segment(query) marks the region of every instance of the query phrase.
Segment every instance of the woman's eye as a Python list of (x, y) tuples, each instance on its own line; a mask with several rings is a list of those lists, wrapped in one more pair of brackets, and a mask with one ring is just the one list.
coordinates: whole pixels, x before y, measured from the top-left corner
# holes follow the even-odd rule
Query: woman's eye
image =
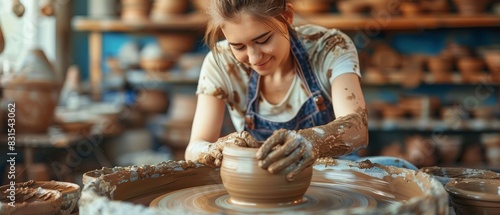
[(244, 46), (233, 46), (233, 49), (240, 51), (244, 49), (246, 47)]
[(270, 35), (270, 36), (265, 39), (266, 40), (260, 41), (256, 41), (257, 44), (264, 44), (268, 42), (272, 35)]

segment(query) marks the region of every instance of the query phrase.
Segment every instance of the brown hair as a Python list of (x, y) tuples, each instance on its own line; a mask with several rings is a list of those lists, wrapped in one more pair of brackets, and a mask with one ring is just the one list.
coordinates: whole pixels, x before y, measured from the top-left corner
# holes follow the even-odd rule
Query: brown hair
[(282, 31), (278, 26), (278, 21), (289, 25), (283, 16), (287, 9), (287, 0), (211, 0), (211, 3), (207, 11), (206, 11), (210, 19), (207, 25), (207, 28), (205, 34), (205, 42), (212, 51), (217, 52), (216, 44), (220, 38), (223, 38), (223, 34), (221, 28), (223, 21), (229, 20), (237, 18), (239, 14), (246, 13), (257, 19), (267, 25), (283, 34), (287, 34), (287, 31)]

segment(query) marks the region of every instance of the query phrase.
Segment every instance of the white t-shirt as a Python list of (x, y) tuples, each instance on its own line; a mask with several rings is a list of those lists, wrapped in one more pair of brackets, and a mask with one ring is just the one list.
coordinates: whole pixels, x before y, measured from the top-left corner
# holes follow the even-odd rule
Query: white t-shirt
[[(201, 94), (212, 95), (225, 100), (233, 123), (236, 131), (243, 131), (244, 129), (246, 108), (248, 97), (247, 91), (251, 72), (251, 68), (240, 62), (232, 55), (230, 46), (226, 40), (218, 42), (219, 53), (216, 58), (213, 52), (209, 52), (204, 61), (202, 66), (196, 94)], [(298, 36), (308, 53), (309, 57), (310, 63), (321, 86), (319, 87), (331, 98), (331, 84), (335, 78), (342, 74), (349, 73), (354, 73), (361, 77), (357, 51), (355, 45), (349, 37), (337, 29), (328, 29), (320, 26), (312, 25), (304, 25), (295, 28)], [(286, 122), (294, 117), (309, 96), (309, 92), (304, 89), (300, 78), (297, 74), (291, 86), (283, 100), (277, 104), (272, 104), (266, 101), (264, 96), (260, 96), (258, 111), (259, 115), (269, 120), (277, 122)]]

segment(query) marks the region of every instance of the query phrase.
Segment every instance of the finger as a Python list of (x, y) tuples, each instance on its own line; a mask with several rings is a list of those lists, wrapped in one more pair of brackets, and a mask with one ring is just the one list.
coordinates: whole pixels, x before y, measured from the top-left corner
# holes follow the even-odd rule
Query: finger
[(201, 163), (205, 164), (207, 166), (211, 167), (215, 167), (214, 164), (215, 159), (210, 155), (208, 154), (206, 154), (202, 157), (201, 162)]
[(296, 168), (294, 168), (291, 172), (287, 174), (287, 180), (289, 181), (293, 181), (297, 175), (314, 163), (315, 159), (311, 157), (307, 157), (298, 164)]
[(219, 150), (212, 150), (211, 152), (210, 150), (210, 155), (215, 159), (222, 159), (223, 155), (221, 151)]
[(220, 167), (222, 163), (222, 160), (220, 159), (216, 159), (214, 163), (216, 167)]
[(244, 140), (247, 145), (247, 147), (255, 148), (259, 148), (260, 146), (260, 145), (256, 139), (254, 138), (252, 134), (251, 134), (247, 131), (243, 131), (242, 133), (241, 131), (240, 137)]
[(277, 173), (281, 171), (291, 165), (291, 164), (299, 162), (302, 157), (305, 153), (305, 149), (303, 148), (296, 148), (292, 153), (283, 159), (279, 160), (279, 161), (274, 163), (269, 166), (268, 171), (271, 173)]
[(259, 164), (263, 168), (267, 168), (272, 164), (278, 161), (283, 159), (297, 148), (300, 144), (300, 140), (296, 139), (294, 139), (287, 141), (283, 146), (279, 147), (277, 147), (264, 158)]
[(257, 159), (262, 160), (263, 158), (267, 156), (267, 155), (274, 147), (283, 143), (283, 139), (286, 137), (287, 131), (282, 129), (277, 131), (270, 137), (269, 137), (259, 149), (256, 154)]

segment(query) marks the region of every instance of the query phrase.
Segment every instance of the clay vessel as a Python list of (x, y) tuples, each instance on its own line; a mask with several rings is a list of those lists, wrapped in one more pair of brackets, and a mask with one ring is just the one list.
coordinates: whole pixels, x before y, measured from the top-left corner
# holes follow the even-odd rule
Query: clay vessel
[[(76, 184), (67, 182), (55, 181), (35, 181), (31, 180), (29, 181), (20, 183), (16, 183), (16, 188), (22, 188), (27, 189), (25, 188), (36, 189), (41, 188), (47, 190), (59, 191), (62, 195), (62, 204), (60, 210), (57, 214), (63, 215), (67, 215), (74, 211), (77, 203), (80, 196), (80, 186)], [(5, 192), (5, 190), (9, 189), (9, 185), (5, 185), (0, 187), (0, 192)]]
[(453, 1), (460, 15), (473, 15), (482, 14), (486, 9), (489, 3), (489, 0), (455, 0)]
[(126, 21), (132, 21), (136, 22), (147, 21), (148, 19), (151, 4), (149, 0), (121, 0), (121, 19), (125, 20)]
[(189, 0), (155, 0), (153, 4), (150, 16), (151, 20), (156, 21), (163, 21), (167, 20), (173, 16), (171, 15), (174, 15), (183, 14), (187, 12), (189, 4)]
[[(25, 215), (47, 215), (58, 214), (61, 208), (63, 198), (61, 192), (53, 190), (49, 190), (40, 188), (28, 188), (16, 188), (11, 191), (7, 190), (0, 192), (0, 201), (2, 205), (0, 207), (0, 214)], [(8, 199), (12, 192), (15, 196), (15, 207), (9, 206), (8, 203), (12, 201)]]
[(194, 35), (187, 33), (170, 33), (166, 34), (161, 34), (157, 36), (157, 41), (159, 45), (165, 54), (167, 54), (171, 56), (179, 56), (187, 52), (191, 51), (194, 47), (196, 42), (196, 38)]
[(294, 10), (300, 14), (308, 14), (321, 13), (328, 12), (330, 8), (330, 0), (305, 0), (307, 1), (301, 0), (293, 0), (289, 1), (294, 5)]
[(478, 179), (471, 179), (467, 180), (451, 181), (444, 186), (450, 195), (451, 203), (457, 215), (480, 214), (497, 214), (500, 210), (500, 196), (499, 192), (500, 188), (500, 180)]
[(480, 75), (481, 74), (484, 67), (484, 63), (482, 59), (480, 58), (469, 57), (465, 57), (457, 60), (457, 66), (462, 76), (462, 80), (467, 83), (476, 83), (480, 81), (479, 79)]
[(256, 157), (257, 148), (245, 148), (230, 144), (225, 147), (223, 151), (224, 158), (222, 162), (221, 171), (221, 177), (223, 184), (230, 196), (230, 201), (234, 204), (238, 204), (245, 205), (249, 204), (276, 205), (286, 205), (302, 203), (304, 200), (304, 195), (311, 182), (312, 174), (312, 167), (307, 168), (301, 173), (291, 182), (287, 182), (286, 175), (291, 169), (286, 169), (276, 174), (272, 174), (258, 166), (258, 161)]

